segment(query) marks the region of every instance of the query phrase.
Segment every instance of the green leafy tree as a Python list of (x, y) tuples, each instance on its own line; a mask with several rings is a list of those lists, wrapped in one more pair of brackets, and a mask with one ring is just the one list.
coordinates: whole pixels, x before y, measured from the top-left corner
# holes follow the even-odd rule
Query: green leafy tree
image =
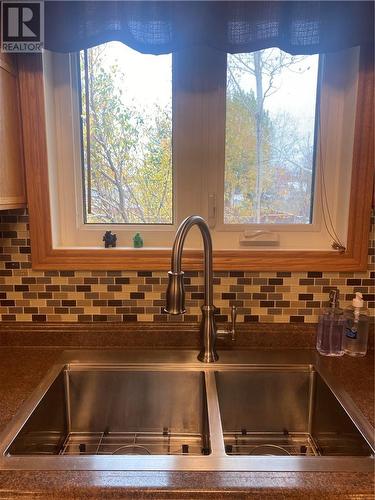
[(171, 141), (172, 135), (172, 131), (170, 115), (170, 110), (163, 110), (159, 107), (155, 107), (154, 121), (149, 126), (147, 130), (148, 141), (143, 156), (143, 160), (138, 170), (137, 174), (140, 205), (147, 214), (148, 223), (170, 222), (171, 217), (172, 197)]
[[(86, 186), (91, 193), (91, 211), (87, 217), (88, 222), (133, 223), (170, 223), (172, 207), (171, 109), (163, 110), (155, 104), (150, 113), (124, 100), (122, 88), (126, 85), (126, 75), (122, 74), (117, 65), (107, 66), (104, 63), (108, 46), (102, 45), (89, 50), (87, 72), (89, 80), (85, 82), (85, 72), (84, 55), (81, 53), (81, 81), (87, 83), (82, 89), (83, 133)], [(91, 176), (88, 175), (88, 161), (91, 165)], [(86, 104), (88, 104), (89, 112), (86, 116)]]
[[(304, 57), (293, 57), (278, 49), (269, 49), (250, 53), (232, 55), (228, 57), (227, 117), (225, 206), (226, 222), (293, 222), (308, 221), (312, 172), (312, 142), (299, 132), (298, 125), (291, 115), (287, 115), (271, 118), (265, 107), (266, 100), (279, 90), (279, 76), (286, 71), (297, 73), (303, 72), (300, 65)], [(255, 79), (254, 91), (246, 89), (246, 83), (251, 78)], [(233, 185), (234, 179), (237, 179), (237, 185)]]
[(272, 137), (271, 164), (272, 168), (277, 174), (278, 182), (272, 186), (269, 195), (272, 200), (272, 209), (281, 221), (292, 223), (308, 223), (310, 219), (310, 203), (312, 190), (314, 138), (312, 134), (300, 130), (299, 125), (287, 111), (277, 115), (272, 122)]
[(259, 159), (258, 148), (262, 148), (262, 161), (263, 190), (272, 182), (268, 170), (270, 151), (270, 118), (265, 112), (262, 121), (262, 143), (258, 147), (257, 138), (257, 102), (253, 91), (247, 92), (234, 82), (229, 81), (226, 106), (226, 152), (225, 193), (225, 219), (227, 223), (250, 223), (257, 222), (257, 195), (258, 165)]

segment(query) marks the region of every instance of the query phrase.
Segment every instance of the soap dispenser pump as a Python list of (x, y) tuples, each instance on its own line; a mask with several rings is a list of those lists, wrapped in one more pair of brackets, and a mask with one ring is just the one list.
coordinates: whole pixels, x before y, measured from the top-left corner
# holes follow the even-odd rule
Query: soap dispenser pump
[(317, 337), (317, 349), (319, 353), (325, 356), (342, 356), (344, 352), (342, 344), (345, 321), (342, 309), (339, 308), (339, 291), (336, 289), (332, 289), (329, 294), (329, 307), (324, 309), (319, 318)]
[(344, 353), (352, 356), (365, 356), (367, 352), (369, 321), (369, 311), (364, 306), (364, 302), (362, 294), (360, 292), (356, 292), (351, 306), (346, 309), (344, 314), (346, 322), (345, 323), (345, 329), (343, 341)]

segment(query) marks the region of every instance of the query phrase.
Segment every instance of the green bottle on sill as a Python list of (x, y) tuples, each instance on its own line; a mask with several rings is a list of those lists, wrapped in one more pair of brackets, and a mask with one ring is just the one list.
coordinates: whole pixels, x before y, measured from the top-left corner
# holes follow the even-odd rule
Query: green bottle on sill
[(142, 248), (143, 246), (143, 240), (140, 234), (141, 233), (136, 233), (134, 237), (133, 238), (133, 247), (136, 248)]

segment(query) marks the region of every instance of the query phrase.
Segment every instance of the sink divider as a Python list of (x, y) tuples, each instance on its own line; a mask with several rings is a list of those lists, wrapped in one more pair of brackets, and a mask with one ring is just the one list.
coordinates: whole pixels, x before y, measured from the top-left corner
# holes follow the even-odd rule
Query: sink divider
[(215, 372), (205, 370), (205, 376), (206, 390), (208, 413), (211, 448), (211, 454), (214, 455), (225, 456), (225, 451), (222, 427), (219, 407), (218, 396), (215, 377)]

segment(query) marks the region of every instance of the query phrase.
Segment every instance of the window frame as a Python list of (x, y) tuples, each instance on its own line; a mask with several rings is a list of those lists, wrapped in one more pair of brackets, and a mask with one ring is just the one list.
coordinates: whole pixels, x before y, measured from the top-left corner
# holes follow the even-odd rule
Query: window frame
[[(159, 225), (147, 224), (85, 223), (84, 204), (83, 196), (84, 190), (82, 166), (81, 134), (79, 116), (79, 98), (77, 94), (79, 90), (78, 61), (78, 54), (52, 54), (47, 52), (43, 57), (52, 59), (43, 65), (44, 73), (50, 81), (45, 86), (45, 98), (53, 116), (47, 118), (47, 122), (56, 125), (47, 129), (47, 140), (56, 143), (48, 151), (51, 156), (49, 161), (56, 164), (53, 177), (50, 183), (51, 198), (55, 213), (53, 220), (57, 220), (61, 231), (67, 236), (63, 242), (59, 234), (55, 234), (54, 243), (55, 248), (94, 247), (100, 248), (101, 238), (106, 230), (116, 231), (118, 246), (129, 247), (133, 235), (138, 232), (147, 233), (147, 240), (152, 232), (156, 233), (156, 238), (163, 240), (166, 236), (172, 242), (177, 227), (177, 223), (172, 224), (164, 223)], [(173, 172), (173, 192), (179, 173)], [(173, 217), (176, 218), (177, 207), (174, 198), (173, 203)], [(61, 186), (72, 186), (66, 193)], [(62, 112), (59, 103), (67, 103)], [(55, 141), (55, 137), (60, 137), (59, 141)], [(157, 241), (153, 246), (157, 246), (159, 242)], [(70, 78), (67, 82), (66, 75)]]
[[(354, 144), (355, 124), (349, 125), (345, 122), (345, 108), (349, 108), (348, 119), (352, 117), (351, 112), (356, 116), (358, 73), (355, 60), (357, 56), (354, 52), (343, 51), (342, 53), (324, 55), (320, 63), (319, 88), (317, 94), (317, 108), (322, 105), (328, 109), (323, 111), (320, 118), (322, 134), (317, 134), (315, 150), (316, 155), (313, 176), (313, 187), (312, 192), (314, 203), (313, 217), (310, 224), (225, 224), (224, 219), (224, 201), (225, 151), (221, 151), (217, 162), (220, 167), (211, 178), (212, 183), (216, 183), (216, 196), (221, 202), (218, 206), (217, 221), (215, 227), (217, 234), (227, 234), (237, 238), (245, 232), (265, 231), (277, 234), (280, 240), (280, 247), (275, 251), (289, 251), (293, 249), (300, 251), (316, 251), (330, 247), (332, 241), (324, 226), (320, 199), (321, 193), (320, 159), (319, 154), (321, 137), (323, 137), (322, 152), (325, 165), (325, 176), (328, 195), (333, 190), (335, 199), (343, 186), (339, 184), (345, 184), (345, 174), (352, 171), (352, 161), (345, 162), (341, 161), (342, 153), (341, 148), (344, 142), (344, 137), (351, 137)], [(349, 218), (347, 214), (349, 210), (349, 203), (338, 203), (336, 198), (330, 205), (332, 219), (341, 238), (345, 243), (348, 230)], [(342, 79), (335, 76), (345, 64), (344, 59), (348, 54), (351, 58), (350, 70), (343, 77), (345, 88), (341, 90)], [(222, 126), (225, 131), (225, 107), (218, 114), (218, 120), (224, 120)], [(333, 131), (329, 141), (324, 140), (325, 130)], [(355, 147), (348, 140), (344, 147)], [(341, 124), (345, 131), (338, 130), (337, 124)], [(263, 246), (261, 251), (270, 252), (269, 248)], [(345, 187), (350, 190), (350, 177)], [(221, 105), (225, 105), (225, 89)], [(355, 85), (350, 81), (355, 74)], [(225, 147), (225, 134), (221, 140)], [(353, 157), (353, 149), (349, 154)], [(319, 121), (316, 119), (316, 128)], [(305, 246), (300, 245), (302, 241)]]
[[(172, 193), (171, 222), (152, 223), (152, 222), (139, 223), (121, 222), (110, 223), (106, 222), (88, 222), (88, 218), (89, 214), (87, 210), (89, 194), (88, 193), (88, 173), (84, 171), (88, 166), (84, 166), (85, 150), (87, 150), (87, 141), (84, 132), (82, 110), (83, 101), (82, 98), (82, 89), (87, 87), (88, 83), (86, 80), (86, 67), (82, 68), (82, 59), (84, 64), (88, 63), (90, 56), (88, 52), (90, 49), (73, 53), (63, 54), (69, 61), (69, 71), (70, 79), (71, 99), (73, 111), (72, 115), (81, 117), (79, 124), (79, 129), (80, 145), (79, 150), (80, 158), (75, 167), (76, 201), (76, 207), (80, 206), (79, 227), (80, 230), (86, 227), (101, 228), (125, 228), (130, 227), (137, 232), (144, 228), (147, 230), (153, 227), (158, 227), (161, 231), (175, 229), (176, 196), (175, 195), (175, 176), (172, 161), (171, 164), (172, 170), (171, 175)], [(174, 54), (164, 54), (162, 57), (170, 56), (170, 83), (171, 127), (173, 123), (174, 100), (173, 81), (173, 64)], [(155, 56), (142, 54), (138, 52), (136, 56), (156, 58)], [(120, 42), (114, 42), (119, 45), (125, 47), (132, 52), (137, 52), (126, 46)], [(172, 153), (173, 143), (171, 138), (171, 147), (170, 151), (173, 162)], [(83, 52), (87, 53), (87, 57), (82, 57)], [(85, 75), (83, 82), (82, 78), (82, 71)], [(49, 52), (55, 57), (57, 53)], [(90, 94), (93, 89), (89, 89)], [(78, 130), (73, 133), (78, 134)]]
[[(225, 249), (243, 252), (247, 246), (245, 234), (266, 231), (277, 238), (277, 250), (329, 250), (332, 240), (323, 224), (321, 206), (321, 175), (318, 156), (313, 174), (313, 195), (314, 202), (313, 221), (309, 224), (225, 224), (224, 219), (224, 204), (227, 55), (212, 49), (199, 47), (173, 54), (172, 97), (173, 111), (173, 174), (174, 224), (149, 224), (85, 223), (82, 160), (82, 142), (80, 115), (80, 86), (78, 66), (78, 54), (62, 54), (47, 52), (43, 54), (47, 116), (47, 136), (51, 182), (50, 187), (55, 232), (54, 243), (55, 248), (100, 247), (104, 230), (116, 231), (118, 247), (131, 248), (132, 238), (136, 232), (142, 232), (147, 248), (167, 248), (172, 246), (178, 222), (194, 212), (208, 219), (215, 249)], [(346, 159), (352, 154), (358, 69), (358, 48), (323, 57), (320, 66), (319, 87), (322, 91), (317, 95), (317, 103), (322, 102), (322, 137), (329, 136), (329, 140), (323, 140), (322, 150), (325, 158), (325, 178), (328, 193), (335, 193), (329, 197), (331, 216), (341, 240), (345, 243), (347, 234), (347, 218), (349, 199), (337, 196), (338, 191), (349, 191), (351, 169), (350, 160), (342, 161), (343, 143), (348, 149)], [(201, 243), (197, 230), (188, 236), (187, 247), (200, 249)], [(191, 158), (190, 150), (198, 154)], [(262, 250), (268, 251), (269, 247), (263, 245)], [(317, 150), (320, 146), (316, 136)]]
[[(116, 249), (54, 248), (53, 245), (48, 174), (48, 162), (44, 108), (44, 92), (42, 59), (40, 55), (25, 55), (19, 57), (20, 96), (22, 113), (27, 185), (30, 219), (32, 254), (33, 269), (149, 269), (156, 270), (169, 268), (171, 250), (167, 249)], [(353, 153), (347, 249), (343, 254), (332, 251), (317, 251), (269, 250), (260, 252), (255, 250), (214, 250), (214, 265), (217, 270), (234, 269), (263, 271), (286, 270), (356, 271), (365, 269), (367, 262), (368, 236), (372, 193), (373, 165), (373, 69), (371, 49), (365, 50), (361, 49), (356, 115), (354, 149)], [(200, 269), (202, 265), (201, 250), (186, 250), (185, 255), (185, 266), (191, 269)]]

